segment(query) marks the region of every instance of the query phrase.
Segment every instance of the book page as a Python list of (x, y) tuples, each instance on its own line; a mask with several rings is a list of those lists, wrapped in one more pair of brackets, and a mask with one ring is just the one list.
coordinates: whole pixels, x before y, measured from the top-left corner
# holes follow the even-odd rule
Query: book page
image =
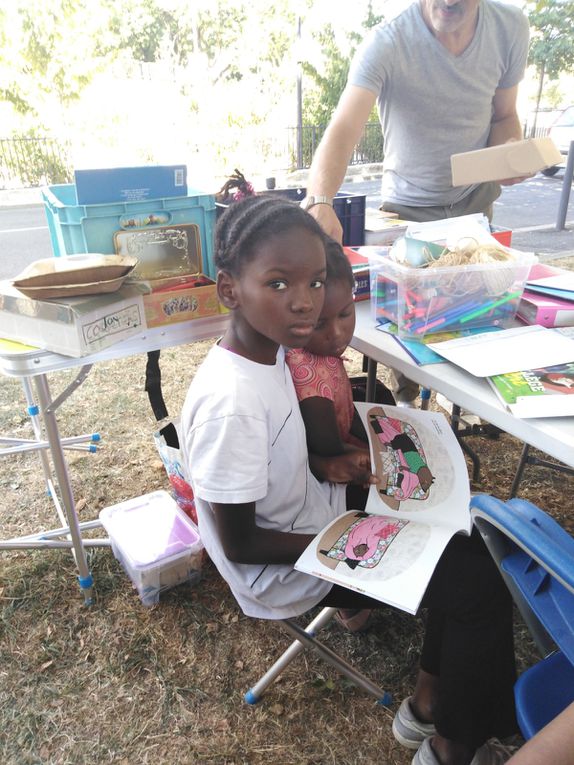
[(437, 562), (453, 534), (460, 530), (470, 534), (471, 522), (469, 508), (470, 496), (466, 464), (459, 445), (445, 417), (440, 413), (371, 404), (355, 403), (368, 434), (374, 473), (380, 478), (380, 484), (370, 487), (366, 512), (351, 511), (336, 519), (316, 537), (296, 563), (296, 568), (365, 594), (411, 613), (415, 613)]
[(429, 343), (430, 347), (439, 354), (477, 377), (488, 377), (526, 369), (538, 368), (566, 363), (574, 361), (574, 344), (571, 339), (554, 330), (536, 325), (532, 325), (503, 330), (494, 333), (480, 334), (439, 343)]

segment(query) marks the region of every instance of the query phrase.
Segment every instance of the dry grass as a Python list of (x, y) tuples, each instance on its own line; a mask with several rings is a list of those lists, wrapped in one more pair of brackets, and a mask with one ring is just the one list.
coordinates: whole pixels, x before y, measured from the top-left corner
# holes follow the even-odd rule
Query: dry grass
[[(241, 614), (212, 565), (205, 565), (203, 581), (193, 589), (185, 586), (170, 591), (151, 609), (144, 608), (108, 548), (90, 551), (89, 561), (96, 583), (95, 605), (84, 608), (76, 582), (73, 560), (67, 551), (2, 551), (0, 581), (1, 626), (0, 761), (6, 765), (119, 763), (123, 765), (174, 763), (316, 765), (350, 765), (358, 762), (407, 765), (412, 755), (396, 744), (389, 733), (393, 709), (383, 708), (311, 657), (301, 657), (292, 664), (258, 707), (248, 707), (241, 695), (264, 671), (287, 642), (274, 625), (247, 619)], [(97, 366), (82, 387), (59, 411), (63, 435), (100, 430), (104, 443), (96, 455), (69, 453), (70, 472), (81, 519), (95, 518), (103, 507), (168, 485), (152, 442), (153, 418), (143, 388), (145, 356)], [(397, 702), (413, 688), (423, 621), (389, 609), (380, 612), (373, 628), (365, 636), (350, 636), (334, 625), (325, 631), (326, 641), (392, 693)], [(4, 539), (56, 525), (52, 506), (45, 493), (37, 455), (10, 457), (0, 461), (1, 520)], [(481, 484), (473, 488), (507, 498), (521, 444), (505, 434), (497, 441), (471, 438), (483, 464)], [(540, 504), (565, 524), (571, 524), (567, 497), (574, 495), (574, 478), (529, 466), (520, 495)], [(178, 412), (189, 380), (210, 342), (162, 353), (165, 398), (172, 413)], [(19, 383), (0, 377), (0, 433), (31, 435)], [(532, 661), (533, 649), (521, 625), (517, 625), (518, 654), (522, 665)], [(66, 373), (54, 377), (53, 389), (63, 387)]]

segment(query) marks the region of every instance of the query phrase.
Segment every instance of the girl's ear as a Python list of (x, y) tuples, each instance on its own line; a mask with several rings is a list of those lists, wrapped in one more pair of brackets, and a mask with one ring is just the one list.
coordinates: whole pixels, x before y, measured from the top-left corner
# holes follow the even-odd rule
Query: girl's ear
[(237, 308), (238, 302), (235, 292), (235, 280), (233, 276), (230, 272), (223, 270), (218, 271), (216, 283), (218, 298), (222, 305), (230, 310)]

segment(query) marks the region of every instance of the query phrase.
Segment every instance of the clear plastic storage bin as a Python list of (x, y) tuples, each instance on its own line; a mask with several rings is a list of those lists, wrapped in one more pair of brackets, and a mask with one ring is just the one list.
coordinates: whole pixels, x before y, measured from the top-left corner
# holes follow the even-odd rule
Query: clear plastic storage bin
[(389, 256), (389, 248), (381, 247), (369, 255), (372, 317), (377, 321), (388, 320), (397, 325), (399, 337), (419, 339), (431, 333), (495, 326), (506, 327), (514, 320), (529, 269), (538, 260), (534, 254), (512, 251), (513, 260), (484, 264), (450, 267), (411, 267), (393, 261)]
[(101, 511), (99, 517), (110, 538), (113, 552), (132, 581), (144, 605), (150, 606), (158, 602), (162, 592), (183, 582), (194, 584), (200, 579), (203, 549), (196, 526), (178, 507), (167, 491), (156, 491), (106, 508)]

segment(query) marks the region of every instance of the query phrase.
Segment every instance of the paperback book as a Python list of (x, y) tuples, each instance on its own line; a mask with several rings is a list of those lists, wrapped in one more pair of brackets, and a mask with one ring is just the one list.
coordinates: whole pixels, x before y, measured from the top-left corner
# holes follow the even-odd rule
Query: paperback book
[(487, 378), (490, 384), (505, 407), (517, 417), (526, 418), (568, 416), (574, 416), (574, 362), (525, 371), (502, 374)]
[(453, 535), (460, 532), (469, 534), (471, 529), (469, 507), (470, 495), (467, 469), (461, 448), (445, 417), (437, 412), (401, 408), (365, 403), (355, 403), (367, 432), (373, 471), (380, 483), (371, 486), (365, 510), (348, 512), (338, 517), (316, 536), (295, 564), (296, 569), (357, 591), (412, 614), (416, 613), (438, 560)]

